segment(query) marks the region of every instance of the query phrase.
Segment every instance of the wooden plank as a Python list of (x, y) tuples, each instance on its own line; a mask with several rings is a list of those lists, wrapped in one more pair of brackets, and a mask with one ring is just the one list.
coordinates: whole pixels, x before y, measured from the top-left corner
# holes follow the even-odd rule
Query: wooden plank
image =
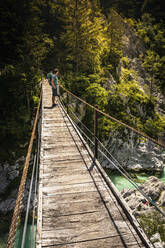
[(53, 160), (54, 159), (56, 161), (70, 161), (68, 160), (72, 161), (75, 160), (82, 159), (82, 154), (84, 159), (84, 157), (88, 157), (88, 155), (86, 151), (84, 151), (81, 155), (78, 151), (73, 153), (65, 153), (65, 151), (61, 151), (60, 153), (56, 154), (51, 154), (45, 155), (45, 160), (49, 159)]
[(69, 134), (64, 136), (59, 136), (61, 135), (56, 136), (56, 139), (54, 136), (53, 138), (51, 134), (48, 135), (43, 137), (43, 141), (47, 144), (49, 145), (50, 144), (56, 144), (54, 143), (58, 144), (58, 142), (60, 143), (61, 141), (61, 143), (65, 142), (75, 142), (80, 141), (78, 137), (75, 138), (74, 136), (74, 141), (73, 141), (73, 137)]
[(83, 162), (78, 162), (80, 163), (75, 162), (71, 162), (69, 163), (66, 161), (62, 162), (60, 161), (61, 162), (60, 164), (55, 162), (51, 163), (50, 161), (49, 163), (45, 165), (44, 169), (44, 173), (48, 174), (55, 173), (58, 175), (66, 174), (70, 175), (69, 174), (77, 173), (79, 171), (86, 171), (87, 169), (88, 168), (84, 167)]
[(77, 165), (75, 165), (75, 167), (66, 166), (58, 167), (56, 168), (55, 164), (53, 168), (51, 165), (51, 169), (49, 166), (49, 168), (45, 166), (44, 171), (44, 179), (51, 179), (57, 182), (61, 177), (61, 181), (65, 181), (67, 177), (70, 180), (77, 178), (84, 178), (86, 179), (87, 177), (94, 181), (96, 180), (97, 182), (100, 177), (100, 175), (96, 172), (98, 171), (93, 170), (91, 175), (87, 169), (88, 168), (82, 167), (78, 168), (80, 167)]
[(44, 166), (44, 169), (51, 170), (57, 170), (58, 173), (58, 170), (65, 169), (71, 170), (74, 169), (87, 170), (87, 169), (84, 165), (83, 159), (81, 158), (77, 158), (79, 159), (71, 159), (67, 161), (67, 160), (56, 161), (55, 159), (47, 159), (43, 162)]
[(74, 242), (85, 240), (95, 239), (109, 236), (110, 232), (112, 236), (117, 235), (117, 231), (113, 228), (112, 228), (111, 224), (107, 218), (108, 216), (104, 213), (106, 212), (94, 212), (92, 213), (88, 213), (76, 215), (68, 216), (64, 216), (56, 218), (56, 221), (51, 221), (51, 218), (44, 218), (43, 229), (43, 235), (42, 240), (50, 239), (56, 240), (56, 243), (60, 244), (62, 243), (66, 243), (71, 241)]
[[(135, 240), (133, 236), (128, 233), (128, 231), (124, 226), (122, 232), (122, 233), (117, 232), (115, 228), (107, 221), (106, 222), (106, 217), (94, 218), (97, 213), (94, 213), (90, 214), (86, 214), (77, 216), (73, 216), (75, 217), (69, 224), (67, 218), (66, 219), (67, 226), (69, 226), (69, 228), (59, 229), (58, 228), (50, 230), (45, 230), (43, 231), (43, 235), (42, 244), (47, 243), (52, 243), (58, 245), (58, 244), (62, 244), (74, 242), (80, 242), (88, 240), (99, 239), (107, 238), (108, 237), (112, 237), (116, 240), (116, 237), (120, 237), (120, 243), (126, 245), (126, 241), (124, 240), (125, 236), (128, 241), (127, 235), (128, 237), (129, 235), (129, 242), (135, 242)], [(79, 223), (80, 218), (81, 216), (81, 223)], [(64, 223), (60, 223), (61, 226)], [(76, 224), (77, 228), (74, 228)], [(53, 224), (55, 223), (49, 223), (51, 224), (49, 225)], [(122, 247), (128, 247), (126, 246), (122, 245), (124, 246)], [(91, 217), (92, 215), (93, 219)], [(58, 220), (57, 221), (59, 224)], [(65, 227), (65, 222), (64, 225)]]
[[(51, 226), (50, 228), (56, 228), (57, 221), (59, 217), (64, 216), (75, 215), (89, 213), (92, 215), (92, 212), (96, 212), (99, 217), (104, 215), (106, 213), (107, 217), (105, 218), (111, 222), (111, 227), (115, 227), (116, 230), (121, 233), (127, 229), (128, 233), (131, 230), (132, 233), (136, 234), (134, 230), (134, 229), (129, 229), (131, 228), (130, 223), (127, 223), (124, 218), (120, 215), (118, 209), (114, 206), (114, 202), (112, 200), (111, 202), (111, 206), (110, 211), (105, 211), (107, 206), (102, 201), (99, 195), (97, 195), (97, 198), (92, 197), (89, 202), (87, 198), (83, 201), (79, 202), (72, 201), (65, 203), (57, 203), (59, 202), (53, 203), (49, 201), (46, 201), (46, 198), (44, 198), (44, 208), (43, 215), (45, 218), (45, 220), (49, 220), (53, 219), (57, 220), (55, 222), (56, 224), (52, 224), (48, 221), (46, 226), (52, 225)], [(74, 225), (74, 228), (79, 228), (79, 226)], [(64, 220), (64, 223), (67, 218), (64, 217), (63, 222)], [(71, 220), (74, 219), (70, 216)], [(67, 221), (67, 223), (70, 223), (70, 221)], [(108, 203), (110, 204), (110, 200)], [(65, 228), (66, 226), (67, 224), (65, 224)], [(62, 227), (62, 225), (59, 226)], [(71, 227), (66, 227), (69, 228)]]
[(44, 123), (43, 128), (50, 130), (54, 129), (58, 129), (59, 131), (59, 127), (60, 128), (64, 130), (68, 129), (68, 127), (72, 129), (73, 128), (70, 122), (67, 122), (67, 126), (65, 122), (60, 122), (62, 121), (58, 122), (60, 121), (52, 123)]
[[(58, 180), (60, 176), (61, 181), (66, 180), (67, 177), (70, 180), (77, 178), (83, 178), (84, 176), (85, 180), (87, 178), (92, 178), (90, 174), (87, 169), (87, 168), (79, 169), (79, 166), (77, 166), (73, 174), (73, 167), (72, 170), (67, 170), (70, 169), (65, 167), (59, 168), (58, 169), (58, 174), (56, 168), (50, 168), (52, 169), (48, 171), (48, 170), (47, 166), (44, 171), (44, 174), (43, 179), (53, 179)], [(95, 179), (97, 180), (99, 175), (98, 175), (96, 171), (93, 171), (93, 175), (95, 175)]]
[(94, 175), (94, 177), (90, 177), (92, 176), (86, 171), (88, 170), (82, 171), (80, 171), (76, 170), (75, 172), (71, 171), (68, 174), (64, 172), (63, 175), (61, 172), (60, 174), (54, 173), (44, 173), (43, 180), (44, 185), (51, 185), (66, 184), (78, 184), (82, 183), (84, 184), (90, 182), (94, 182), (101, 181), (101, 179), (99, 175), (97, 174)]
[[(93, 191), (98, 191), (92, 181), (88, 183), (84, 184), (79, 183), (81, 184), (64, 185), (47, 186), (43, 186), (43, 194), (48, 195), (57, 194), (80, 193), (88, 192)], [(102, 182), (100, 182), (99, 190), (105, 190), (105, 188), (102, 184)]]
[(105, 190), (104, 190), (99, 193), (98, 191), (94, 191), (84, 192), (76, 193), (64, 194), (44, 195), (43, 205), (45, 204), (50, 206), (57, 203), (60, 205), (60, 204), (71, 203), (71, 202), (75, 203), (88, 202), (92, 201), (93, 203), (93, 199), (97, 201), (100, 199), (100, 195), (105, 195), (104, 200), (106, 200), (110, 202), (114, 205), (114, 203), (113, 199), (108, 196), (106, 199), (106, 197), (107, 195)]
[[(79, 150), (78, 149), (75, 145), (76, 144), (72, 145), (69, 145), (71, 146), (67, 145), (64, 144), (59, 146), (53, 147), (49, 148), (51, 147), (46, 148), (48, 147), (44, 147), (44, 154), (45, 156), (49, 155), (54, 154), (58, 155), (62, 153), (68, 154), (72, 153), (70, 154), (77, 153), (75, 154), (80, 154)], [(86, 152), (82, 149), (81, 149), (84, 154)]]
[(74, 141), (73, 139), (67, 140), (68, 139), (64, 140), (53, 140), (55, 139), (51, 140), (49, 138), (48, 142), (45, 142), (44, 146), (43, 144), (43, 148), (55, 148), (55, 149), (59, 147), (64, 147), (64, 149), (68, 147), (74, 147), (72, 146), (82, 147), (80, 148), (84, 147), (84, 146), (80, 140), (78, 140)]
[(43, 186), (46, 187), (50, 187), (48, 186), (55, 187), (59, 186), (62, 185), (60, 186), (74, 185), (78, 185), (83, 184), (85, 189), (86, 185), (86, 184), (90, 183), (94, 183), (93, 182), (91, 178), (83, 178), (78, 180), (76, 177), (74, 180), (70, 180), (66, 178), (67, 179), (60, 182), (60, 180), (57, 181), (57, 182), (53, 180), (51, 181), (50, 182), (48, 178), (47, 181), (45, 178), (43, 181)]
[(56, 134), (58, 132), (62, 133), (65, 132), (69, 132), (67, 131), (71, 132), (72, 136), (73, 135), (75, 134), (76, 136), (76, 134), (75, 130), (71, 125), (70, 127), (66, 126), (63, 127), (57, 126), (58, 127), (54, 126), (47, 128), (43, 126), (43, 130), (44, 128), (46, 132), (49, 133)]
[[(137, 242), (136, 241), (132, 242), (130, 240), (130, 235), (125, 235), (124, 238), (124, 242), (122, 242), (120, 237), (118, 236), (113, 237), (109, 237), (93, 240), (88, 240), (83, 242), (79, 242), (67, 244), (65, 244), (54, 246), (50, 246), (53, 248), (90, 248), (121, 248), (125, 247), (130, 248), (138, 248), (143, 247), (141, 243), (137, 244)], [(54, 244), (53, 241), (48, 242), (49, 245)], [(43, 245), (46, 245), (46, 243), (44, 240)]]
[(53, 117), (52, 114), (50, 118), (44, 118), (44, 125), (54, 125), (56, 122), (56, 124), (61, 123), (65, 123), (65, 125), (71, 124), (70, 123), (70, 122), (66, 116), (66, 118), (59, 116), (58, 119), (55, 115), (53, 119)]
[[(44, 204), (44, 206), (43, 215), (45, 222), (47, 218), (56, 220), (56, 218), (60, 216), (75, 215), (89, 213), (97, 212), (103, 210), (104, 210), (104, 205), (100, 204), (100, 202), (99, 201), (94, 203), (94, 202), (89, 201), (91, 202), (86, 201), (88, 202), (74, 203), (60, 204), (62, 205), (56, 204), (49, 206), (46, 204)], [(51, 227), (48, 224), (49, 228)], [(53, 225), (52, 223), (52, 227), (54, 227)]]

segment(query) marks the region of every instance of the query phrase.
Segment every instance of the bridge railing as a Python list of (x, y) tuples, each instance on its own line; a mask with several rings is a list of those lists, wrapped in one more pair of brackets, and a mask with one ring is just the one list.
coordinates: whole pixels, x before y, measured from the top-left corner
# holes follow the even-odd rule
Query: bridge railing
[[(38, 158), (39, 152), (39, 140), (38, 136), (39, 130), (39, 125), (38, 125), (40, 109), (42, 96), (41, 92), (34, 122), (31, 136), (29, 144), (25, 161), (22, 174), (21, 180), (18, 191), (14, 210), (11, 222), (6, 248), (9, 248), (18, 247), (18, 244), (16, 244), (16, 235), (19, 227), (20, 227), (22, 216), (22, 212), (24, 193), (25, 188), (27, 180), (27, 176), (30, 164), (33, 168), (32, 169), (32, 173), (30, 186), (28, 199), (27, 202), (25, 218), (24, 223), (23, 234), (21, 238), (20, 237), (21, 243), (21, 247), (19, 244), (19, 247), (24, 248), (27, 229), (28, 218), (31, 199), (32, 188), (34, 180), (34, 171), (36, 171), (35, 178), (35, 193), (33, 203), (33, 217), (32, 230), (34, 227), (34, 213), (37, 187), (37, 179), (38, 173), (36, 168), (35, 170), (35, 166), (37, 168), (39, 161), (39, 156)], [(31, 160), (34, 153), (36, 154), (33, 157), (33, 163)], [(34, 245), (34, 240), (35, 238), (33, 236), (32, 240), (32, 241)], [(35, 232), (32, 231), (32, 236)], [(33, 144), (33, 143), (35, 143), (35, 148)]]
[[(74, 122), (76, 126), (92, 150), (95, 157), (105, 169), (111, 179), (116, 172), (128, 181), (134, 192), (133, 198), (137, 198), (137, 202), (140, 201), (138, 208), (144, 208), (146, 215), (148, 209), (148, 216), (150, 216), (150, 212), (148, 206), (154, 207), (157, 213), (155, 216), (159, 222), (161, 216), (165, 217), (165, 213), (162, 207), (156, 203), (157, 194), (153, 195), (148, 188), (148, 191), (139, 185), (146, 180), (143, 180), (144, 176), (139, 177), (136, 173), (140, 172), (147, 175), (152, 175), (155, 173), (160, 175), (162, 173), (162, 169), (164, 165), (163, 156), (163, 152), (165, 152), (165, 144), (148, 136), (144, 133), (132, 127), (105, 113), (96, 106), (91, 105), (82, 99), (78, 97), (60, 85), (60, 99), (66, 110)], [(124, 195), (128, 195), (131, 193), (131, 189), (125, 189)], [(134, 210), (135, 217), (138, 217), (137, 211)]]

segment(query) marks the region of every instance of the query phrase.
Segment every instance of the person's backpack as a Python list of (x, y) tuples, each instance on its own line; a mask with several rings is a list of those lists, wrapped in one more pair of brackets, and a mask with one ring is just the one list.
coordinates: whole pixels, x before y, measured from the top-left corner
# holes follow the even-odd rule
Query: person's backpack
[(52, 86), (51, 82), (52, 78), (52, 73), (48, 73), (47, 76), (48, 82), (50, 86)]

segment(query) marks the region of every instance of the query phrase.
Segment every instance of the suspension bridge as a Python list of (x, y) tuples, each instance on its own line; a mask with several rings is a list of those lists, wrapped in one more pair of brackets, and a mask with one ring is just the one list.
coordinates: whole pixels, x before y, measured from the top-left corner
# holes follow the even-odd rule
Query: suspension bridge
[[(40, 107), (37, 112), (23, 173), (13, 216), (7, 244), (6, 248), (13, 247), (16, 233), (19, 223), (19, 219), (21, 211), (21, 206), (32, 146), (33, 141), (39, 115), (40, 119), (38, 127), (39, 138), (38, 139), (38, 152), (34, 163), (38, 165), (39, 174), (38, 183), (38, 188), (36, 240), (32, 247), (40, 248), (44, 247), (87, 248), (129, 247), (131, 248), (144, 247), (154, 247), (154, 246), (142, 229), (138, 222), (132, 214), (130, 209), (105, 172), (97, 159), (98, 148), (97, 129), (97, 113), (95, 113), (95, 129), (94, 133), (95, 141), (95, 150), (92, 152), (87, 142), (78, 128), (68, 114), (68, 109), (63, 106), (59, 97), (57, 105), (53, 108), (51, 106), (51, 90), (46, 80), (42, 84), (42, 102), (39, 103)], [(26, 247), (26, 228), (28, 216), (30, 200), (28, 202), (21, 248)], [(34, 180), (32, 173), (32, 182)], [(68, 102), (68, 94), (66, 98)]]

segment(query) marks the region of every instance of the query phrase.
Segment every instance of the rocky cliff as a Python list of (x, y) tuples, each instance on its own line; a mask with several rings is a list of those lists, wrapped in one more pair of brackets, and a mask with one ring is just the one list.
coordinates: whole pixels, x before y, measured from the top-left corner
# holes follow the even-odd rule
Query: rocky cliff
[[(152, 96), (151, 97), (149, 76), (143, 66), (141, 55), (145, 55), (146, 51), (143, 43), (129, 24), (120, 18), (120, 22), (124, 30), (122, 38), (123, 47), (122, 48), (122, 56), (116, 69), (119, 80), (117, 83), (110, 73), (109, 79), (104, 86), (106, 90), (110, 90), (110, 109), (110, 114), (115, 115), (115, 106), (112, 105), (111, 102), (116, 101), (116, 111), (124, 111), (120, 113), (124, 118), (123, 122), (127, 123), (131, 123), (130, 125), (142, 130), (143, 132), (147, 132), (148, 130), (152, 130), (154, 136), (165, 144), (165, 135), (163, 130), (158, 135), (159, 124), (161, 127), (161, 122), (158, 123), (157, 120), (165, 117), (163, 107), (162, 109), (162, 104), (164, 97), (157, 87), (153, 88)], [(105, 141), (105, 145), (114, 158), (120, 162), (122, 166), (130, 170), (140, 171), (144, 170), (153, 171), (162, 171), (165, 165), (163, 150), (161, 147), (146, 139), (126, 128), (123, 131), (120, 127), (119, 131), (110, 132), (108, 140)], [(111, 162), (104, 160), (102, 164), (105, 168), (116, 169)]]

